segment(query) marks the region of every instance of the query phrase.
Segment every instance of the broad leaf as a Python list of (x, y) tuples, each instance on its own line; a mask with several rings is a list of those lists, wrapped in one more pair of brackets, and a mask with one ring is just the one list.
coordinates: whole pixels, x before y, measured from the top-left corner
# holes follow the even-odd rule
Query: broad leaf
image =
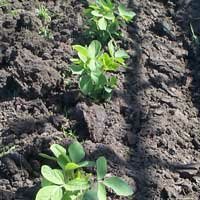
[(115, 14), (114, 16), (113, 12), (109, 12), (105, 14), (104, 17), (109, 20), (115, 20)]
[(98, 26), (100, 30), (106, 30), (107, 28), (107, 22), (105, 18), (103, 17), (99, 19), (98, 22)]
[(106, 191), (105, 187), (102, 183), (98, 183), (98, 192), (97, 190), (98, 198), (100, 200), (106, 200)]
[(91, 42), (88, 48), (88, 54), (90, 55), (87, 55), (91, 58), (94, 58), (99, 55), (101, 48), (101, 43), (99, 41), (95, 40)]
[(98, 17), (102, 17), (103, 15), (98, 12), (100, 11), (94, 10), (91, 12), (92, 15)]
[(118, 8), (119, 13), (120, 15), (124, 20), (128, 22), (132, 20), (135, 15), (136, 17), (136, 14), (132, 11), (128, 11), (124, 5), (122, 4), (120, 4)]
[(52, 183), (51, 182), (47, 180), (43, 177), (41, 183), (41, 187), (44, 187), (49, 186), (54, 184)]
[(117, 195), (124, 196), (131, 196), (133, 194), (133, 190), (132, 189), (126, 182), (121, 179), (122, 178), (117, 177), (113, 176), (115, 177), (106, 178), (103, 182), (104, 185), (112, 189)]
[(78, 142), (73, 142), (75, 143), (70, 144), (68, 150), (71, 160), (76, 163), (80, 162), (85, 156), (85, 152), (82, 145)]
[(78, 53), (79, 58), (80, 58), (85, 64), (88, 59), (88, 55), (87, 48), (80, 45), (73, 45), (73, 49), (75, 49)]
[(62, 170), (55, 169), (51, 169), (49, 166), (45, 165), (43, 166), (42, 167), (41, 172), (43, 177), (50, 182), (55, 184), (60, 185), (64, 184), (64, 176)]
[(61, 187), (59, 186), (45, 186), (47, 187), (42, 187), (44, 188), (40, 189), (36, 196), (36, 200), (62, 200), (63, 196), (63, 192)]
[(82, 93), (86, 95), (90, 95), (93, 90), (93, 84), (91, 79), (90, 76), (86, 75), (85, 75), (81, 77), (79, 82), (79, 86), (81, 90)]
[(106, 161), (105, 157), (101, 156), (103, 157), (99, 157), (96, 162), (97, 168), (97, 176), (98, 180), (100, 180), (104, 178), (107, 172), (107, 159)]
[(80, 168), (80, 166), (78, 164), (74, 163), (68, 163), (65, 168), (65, 170), (69, 171), (74, 170)]
[(126, 52), (125, 50), (121, 49), (115, 52), (115, 57), (118, 58), (129, 58), (129, 56)]
[(115, 49), (114, 44), (113, 46), (113, 41), (111, 39), (108, 44), (108, 49), (111, 56), (114, 57)]
[(84, 70), (83, 66), (79, 65), (71, 65), (71, 69), (73, 74), (78, 74), (78, 75), (82, 74)]
[(87, 191), (84, 195), (82, 200), (99, 200), (101, 199), (98, 199), (97, 194), (97, 192), (92, 190), (88, 190), (90, 191)]
[(64, 186), (65, 190), (70, 191), (74, 191), (85, 190), (89, 188), (90, 186), (87, 179), (85, 178), (77, 178), (75, 179), (74, 179), (70, 181), (66, 184)]
[(61, 168), (64, 168), (67, 163), (71, 161), (70, 160), (66, 153), (66, 149), (62, 147), (63, 146), (56, 144), (52, 144), (50, 148), (53, 153), (57, 159), (57, 162)]

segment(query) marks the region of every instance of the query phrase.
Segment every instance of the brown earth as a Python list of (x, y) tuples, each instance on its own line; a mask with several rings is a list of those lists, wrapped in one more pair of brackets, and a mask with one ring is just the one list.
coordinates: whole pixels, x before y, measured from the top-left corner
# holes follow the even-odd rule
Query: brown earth
[[(83, 142), (89, 157), (93, 159), (101, 155), (105, 155), (109, 162), (109, 171), (126, 179), (136, 190), (133, 200), (149, 200), (186, 199), (196, 200), (200, 199), (200, 120), (199, 116), (200, 102), (200, 49), (192, 43), (189, 25), (191, 22), (196, 32), (200, 32), (199, 26), (200, 22), (200, 0), (130, 0), (125, 3), (137, 13), (137, 17), (124, 33), (126, 35), (122, 45), (127, 48), (131, 57), (128, 62), (128, 68), (118, 72), (119, 84), (113, 95), (111, 102), (101, 104), (93, 103), (79, 94), (75, 77), (71, 77), (69, 71), (70, 59), (74, 54), (71, 48), (72, 44), (82, 40), (81, 36), (83, 20), (81, 16), (85, 1), (72, 0), (42, 1), (52, 13), (52, 21), (50, 25), (54, 38), (53, 40), (47, 40), (38, 34), (41, 22), (36, 16), (35, 11), (39, 4), (37, 1), (15, 0), (9, 0), (10, 4), (0, 7), (0, 128), (0, 152), (4, 152), (12, 148), (12, 152), (0, 158), (0, 200), (33, 200), (40, 184), (40, 166), (46, 162), (38, 156), (38, 152), (48, 152), (49, 145), (56, 142), (64, 145), (68, 144), (71, 139), (63, 134), (62, 127), (76, 131), (79, 139)], [(121, 199), (110, 195), (109, 199)], [(14, 15), (13, 10), (17, 11)]]

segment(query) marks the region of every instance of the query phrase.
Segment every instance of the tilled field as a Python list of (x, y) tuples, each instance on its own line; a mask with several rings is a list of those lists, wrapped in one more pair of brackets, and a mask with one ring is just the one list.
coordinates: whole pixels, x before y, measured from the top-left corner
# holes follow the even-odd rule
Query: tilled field
[[(103, 154), (109, 161), (109, 171), (113, 174), (121, 176), (135, 188), (135, 194), (132, 200), (158, 200), (163, 199), (196, 200), (200, 199), (200, 120), (199, 116), (200, 102), (200, 55), (199, 48), (193, 44), (189, 23), (193, 25), (195, 32), (199, 32), (200, 0), (142, 0), (130, 0), (125, 2), (130, 9), (136, 12), (137, 16), (124, 32), (126, 36), (123, 40), (123, 44), (128, 50), (130, 57), (127, 68), (122, 68), (118, 74), (118, 87), (115, 91), (110, 102), (102, 103), (95, 103), (80, 94), (75, 77), (70, 75), (70, 59), (74, 54), (71, 45), (83, 40), (81, 36), (83, 23), (82, 10), (86, 6), (85, 1), (71, 0), (44, 1), (10, 0), (8, 4), (0, 7), (0, 151), (1, 155), (0, 166), (0, 200), (34, 200), (40, 184), (40, 168), (46, 161), (37, 154), (48, 151), (50, 144), (55, 142), (65, 145), (71, 141), (70, 137), (63, 133), (63, 129), (76, 131), (78, 139), (83, 143), (89, 158), (93, 159)], [(41, 2), (52, 12), (52, 20), (50, 26), (54, 39), (47, 40), (38, 34), (41, 23), (35, 12)], [(122, 199), (111, 195), (109, 199), (113, 200)]]

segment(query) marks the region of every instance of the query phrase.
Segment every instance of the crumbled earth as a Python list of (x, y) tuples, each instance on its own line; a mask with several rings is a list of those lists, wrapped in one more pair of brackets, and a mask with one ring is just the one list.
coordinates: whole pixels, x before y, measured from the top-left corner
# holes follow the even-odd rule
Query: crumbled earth
[[(84, 7), (84, 1), (72, 0), (42, 1), (8, 0), (9, 4), (0, 7), (0, 134), (0, 200), (33, 200), (39, 188), (40, 182), (40, 166), (47, 162), (37, 155), (41, 152), (49, 153), (49, 145), (56, 142), (66, 146), (72, 138), (63, 133), (63, 128), (75, 130), (78, 137), (83, 143), (89, 158), (94, 159), (101, 155), (105, 156), (109, 163), (109, 172), (122, 177), (130, 183), (135, 190), (135, 195), (130, 199), (137, 200), (161, 200), (186, 199), (196, 200), (200, 199), (200, 119), (199, 115), (200, 103), (200, 49), (192, 40), (190, 28), (190, 22), (196, 33), (200, 32), (199, 25), (200, 12), (200, 0), (130, 0), (124, 1), (128, 7), (137, 13), (137, 17), (124, 32), (125, 36), (123, 43), (131, 57), (127, 63), (128, 67), (118, 73), (118, 87), (114, 92), (112, 101), (104, 103), (95, 103), (84, 97), (79, 93), (76, 81), (76, 77), (70, 76), (70, 59), (74, 54), (70, 46), (81, 39), (83, 21), (81, 14)], [(52, 12), (52, 21), (50, 26), (54, 39), (46, 39), (39, 35), (39, 30), (42, 24), (36, 15), (36, 10), (42, 2)], [(109, 193), (109, 200), (128, 199), (114, 196)]]

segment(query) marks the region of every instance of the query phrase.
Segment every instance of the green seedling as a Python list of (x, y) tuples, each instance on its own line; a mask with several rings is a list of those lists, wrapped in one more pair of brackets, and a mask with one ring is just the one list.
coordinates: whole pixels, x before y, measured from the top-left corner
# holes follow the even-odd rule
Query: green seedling
[(73, 63), (71, 67), (72, 73), (80, 76), (79, 83), (79, 87), (83, 94), (100, 101), (110, 99), (112, 94), (113, 89), (117, 86), (117, 78), (114, 76), (108, 76), (108, 72), (115, 72), (120, 66), (125, 64), (125, 59), (128, 58), (128, 54), (123, 50), (116, 47), (112, 41), (109, 42), (108, 47), (108, 52), (104, 52), (99, 41), (95, 40), (88, 46), (74, 45), (73, 48), (78, 54), (78, 58), (71, 59)]
[(124, 25), (132, 20), (136, 14), (134, 12), (127, 10), (123, 4), (121, 4), (117, 5), (111, 2), (111, 0), (96, 0), (95, 3), (91, 3), (89, 4), (89, 8), (85, 10), (85, 14), (87, 19), (86, 21), (89, 28), (87, 31), (87, 34), (94, 38), (98, 38), (103, 44), (107, 42), (112, 38), (117, 38), (121, 36), (120, 26), (121, 27), (125, 26)]
[(47, 39), (53, 39), (53, 35), (51, 31), (48, 27), (43, 26), (43, 27), (40, 28), (39, 35), (40, 35)]
[[(107, 160), (103, 157), (99, 157), (96, 162), (88, 161), (83, 161), (85, 156), (85, 152), (82, 146), (79, 142), (75, 142), (70, 144), (67, 150), (61, 146), (57, 144), (53, 144), (50, 148), (54, 155), (55, 156), (51, 156), (44, 154), (40, 155), (46, 158), (55, 161), (61, 167), (58, 169), (53, 169), (47, 165), (43, 165), (41, 169), (42, 177), (42, 182), (41, 184), (42, 188), (38, 192), (36, 196), (36, 200), (100, 200), (106, 200), (106, 188), (108, 188), (115, 192), (117, 195), (124, 196), (129, 196), (133, 195), (133, 189), (124, 181), (120, 178), (115, 176), (107, 176)], [(96, 176), (86, 172), (84, 169), (88, 167), (96, 167)]]
[(51, 17), (48, 10), (45, 6), (41, 5), (43, 6), (39, 6), (39, 9), (36, 10), (37, 15), (44, 24), (49, 24), (47, 23), (51, 22)]

